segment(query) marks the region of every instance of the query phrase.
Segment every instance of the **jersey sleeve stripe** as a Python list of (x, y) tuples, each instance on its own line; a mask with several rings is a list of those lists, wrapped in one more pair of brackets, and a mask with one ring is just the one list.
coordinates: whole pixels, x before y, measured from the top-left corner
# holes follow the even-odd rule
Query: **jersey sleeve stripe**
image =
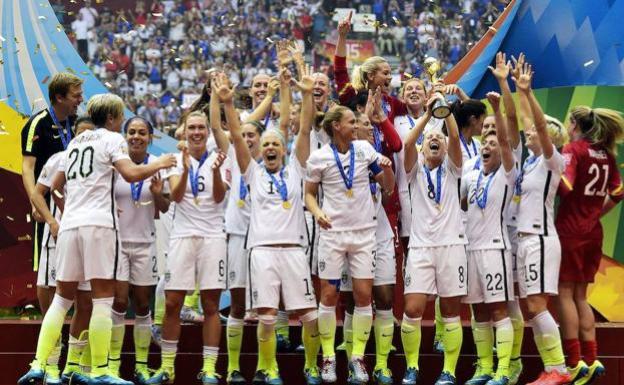
[(40, 114), (35, 117), (31, 122), (28, 129), (28, 133), (26, 145), (26, 152), (32, 152), (34, 133), (35, 135), (36, 128), (39, 122), (45, 115), (46, 110), (43, 110)]

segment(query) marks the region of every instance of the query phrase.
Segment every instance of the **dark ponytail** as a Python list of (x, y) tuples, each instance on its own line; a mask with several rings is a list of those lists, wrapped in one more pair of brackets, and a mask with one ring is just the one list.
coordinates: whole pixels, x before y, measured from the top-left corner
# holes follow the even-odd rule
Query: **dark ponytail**
[(473, 116), (478, 119), (487, 112), (487, 108), (485, 104), (479, 100), (473, 99), (469, 99), (465, 101), (457, 100), (451, 104), (451, 110), (454, 116), (458, 126), (460, 130), (465, 127), (469, 126), (470, 117)]

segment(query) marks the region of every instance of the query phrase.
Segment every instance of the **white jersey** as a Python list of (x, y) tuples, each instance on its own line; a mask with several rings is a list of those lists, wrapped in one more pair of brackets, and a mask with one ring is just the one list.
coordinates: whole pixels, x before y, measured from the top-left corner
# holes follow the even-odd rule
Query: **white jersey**
[(546, 236), (557, 234), (554, 224), (554, 202), (561, 176), (565, 167), (563, 156), (553, 147), (553, 153), (550, 159), (546, 160), (542, 154), (536, 158), (532, 155), (525, 161), (521, 173), (522, 180), (515, 192), (520, 192), (517, 216), (517, 224), (518, 232), (537, 234)]
[[(430, 247), (467, 244), (462, 221), (459, 195), (461, 168), (455, 166), (447, 155), (440, 166), (430, 171), (430, 177), (433, 188), (430, 188), (424, 165), (424, 157), (419, 153), (418, 161), (407, 175), (410, 185), (412, 213), (412, 220), (409, 247)], [(440, 204), (436, 203), (435, 197), (438, 190), (438, 173), (439, 169), (442, 186), (440, 192)]]
[[(517, 227), (517, 220), (518, 204), (519, 202), (517, 198), (511, 201), (509, 205), (506, 217), (507, 221), (507, 225), (511, 227)], [(520, 141), (518, 145), (513, 151), (514, 159), (514, 164), (517, 171), (517, 175), (519, 175), (522, 165), (523, 144)]]
[[(65, 151), (61, 151), (52, 155), (43, 167), (38, 179), (36, 182), (48, 188), (51, 187), (54, 177), (58, 170), (59, 166), (66, 154)], [(56, 242), (49, 232), (49, 225), (46, 223), (44, 227), (43, 238), (43, 245), (41, 246), (51, 248), (55, 247)], [(49, 207), (50, 211), (59, 224), (61, 220), (61, 212), (53, 201), (52, 197), (49, 202)], [(49, 194), (54, 194), (51, 190)]]
[[(468, 207), (467, 214), (466, 234), (468, 241), (467, 250), (500, 249), (508, 249), (510, 245), (506, 223), (507, 208), (512, 198), (514, 185), (518, 171), (514, 168), (507, 173), (502, 165), (496, 171), (485, 176), (482, 170), (473, 170), (463, 175), (461, 182), (461, 196), (467, 198)], [(485, 204), (483, 210), (478, 203)]]
[(264, 246), (280, 244), (294, 244), (305, 246), (308, 242), (303, 211), (303, 205), (301, 183), (305, 171), (301, 166), (296, 157), (292, 162), (284, 168), (282, 173), (272, 174), (276, 182), (281, 184), (281, 176), (286, 184), (288, 208), (284, 207), (284, 201), (277, 186), (264, 166), (258, 164), (255, 160), (251, 161), (244, 175), (250, 186), (251, 204), (251, 215), (247, 245), (248, 249), (259, 246)]
[[(354, 163), (355, 167), (353, 175), (352, 196), (347, 196), (347, 188), (337, 165), (332, 148), (328, 143), (311, 154), (307, 162), (307, 170), (306, 181), (322, 184), (324, 191), (322, 205), (324, 213), (330, 218), (332, 227), (326, 231), (347, 231), (373, 228), (377, 226), (375, 208), (370, 194), (369, 179), (369, 168), (379, 160), (380, 156), (367, 141), (357, 140), (352, 142), (354, 153)], [(342, 165), (345, 175), (348, 177), (351, 151), (350, 150), (343, 154), (338, 152), (338, 156)]]
[[(154, 218), (156, 211), (155, 205), (150, 189), (152, 177), (143, 181), (140, 191), (140, 195), (137, 203), (133, 200), (131, 184), (122, 178), (117, 178), (115, 189), (115, 197), (119, 210), (119, 237), (122, 242), (150, 243), (155, 241), (155, 227)], [(158, 158), (148, 154), (147, 164), (153, 162)], [(139, 188), (139, 183), (134, 183), (137, 189)]]
[(242, 176), (240, 170), (236, 157), (234, 146), (229, 146), (228, 156), (231, 160), (230, 164), (231, 184), (231, 188), (228, 195), (225, 211), (225, 228), (227, 233), (245, 236), (248, 230), (250, 218), (250, 207), (249, 184)]
[(481, 143), (473, 137), (470, 141), (466, 141), (464, 137), (460, 135), (460, 144), (461, 146), (463, 163), (466, 163), (470, 159), (477, 157), (479, 158)]
[(116, 178), (120, 178), (113, 167), (114, 162), (129, 158), (128, 154), (127, 143), (121, 134), (101, 128), (91, 131), (85, 131), (71, 141), (59, 166), (59, 170), (65, 173), (66, 179), (66, 190), (65, 209), (60, 225), (60, 232), (78, 227), (91, 226), (97, 226), (118, 229), (117, 209), (114, 197), (114, 187)]
[[(210, 152), (202, 167), (198, 169), (199, 161), (191, 156), (191, 165), (198, 174), (198, 197), (196, 205), (191, 186), (191, 176), (189, 171), (184, 197), (181, 201), (174, 206), (172, 230), (171, 228), (170, 239), (195, 236), (204, 237), (225, 237), (224, 216), (225, 200), (219, 203), (215, 202), (213, 196), (213, 173), (212, 166), (217, 156), (217, 152)], [(165, 178), (174, 175), (181, 175), (183, 171), (182, 153), (176, 154), (177, 166), (169, 170)], [(220, 169), (224, 182), (226, 165), (224, 164)]]
[(314, 128), (310, 132), (310, 153), (317, 150), (321, 149), (321, 147), (331, 142), (331, 138), (329, 136), (323, 128), (318, 129)]
[[(263, 118), (259, 120), (265, 127), (265, 130), (271, 129), (275, 129), (279, 128), (279, 125), (277, 120), (271, 118), (270, 111), (269, 114)], [(253, 111), (254, 110), (244, 110), (240, 112), (240, 122), (245, 123)]]
[(394, 234), (388, 218), (382, 204), (382, 197), (381, 186), (375, 182), (376, 187), (375, 200), (374, 198), (375, 209), (377, 216), (376, 241), (378, 243), (394, 238)]

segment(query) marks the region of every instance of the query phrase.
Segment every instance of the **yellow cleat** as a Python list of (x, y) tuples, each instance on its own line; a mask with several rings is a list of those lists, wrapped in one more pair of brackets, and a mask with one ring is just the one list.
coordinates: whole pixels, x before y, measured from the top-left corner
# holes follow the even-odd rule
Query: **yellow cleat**
[(572, 378), (572, 382), (576, 381), (584, 377), (589, 371), (589, 369), (587, 365), (584, 361), (580, 360), (574, 368), (570, 367), (567, 368), (569, 373)]
[(588, 368), (587, 372), (585, 375), (574, 382), (574, 385), (583, 385), (592, 384), (597, 378), (605, 375), (606, 371), (604, 367), (600, 361), (596, 360)]

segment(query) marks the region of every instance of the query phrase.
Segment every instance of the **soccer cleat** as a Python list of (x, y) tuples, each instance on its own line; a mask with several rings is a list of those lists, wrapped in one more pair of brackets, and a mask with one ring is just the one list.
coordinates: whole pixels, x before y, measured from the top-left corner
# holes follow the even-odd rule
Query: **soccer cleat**
[(516, 385), (518, 382), (523, 370), (523, 365), (520, 357), (516, 358), (518, 359), (513, 359), (510, 361), (509, 374), (509, 385)]
[(150, 379), (150, 374), (148, 369), (146, 368), (141, 368), (139, 369), (135, 369), (134, 376), (134, 382), (139, 385), (146, 385), (148, 380)]
[(204, 316), (192, 308), (187, 306), (183, 306), (180, 313), (180, 317), (182, 322), (198, 323), (203, 323), (204, 319)]
[(380, 369), (376, 369), (373, 373), (373, 380), (375, 384), (380, 385), (391, 385), (395, 382), (393, 382), (392, 373), (389, 368), (382, 368)]
[(538, 378), (533, 382), (526, 384), (529, 385), (565, 385), (570, 383), (572, 379), (570, 375), (566, 373), (563, 374), (556, 370), (553, 370), (549, 372), (542, 372)]
[(486, 385), (508, 385), (509, 383), (509, 378), (506, 376), (495, 376), (495, 377), (487, 382)]
[(45, 376), (44, 370), (39, 367), (35, 360), (31, 365), (31, 369), (24, 375), (18, 379), (18, 385), (33, 385), (38, 384), (36, 385), (42, 384)]
[(121, 362), (121, 358), (117, 358), (115, 359), (109, 357), (108, 362), (108, 372), (111, 376), (116, 377), (120, 377), (120, 372), (119, 374)]
[(270, 385), (283, 385), (283, 382), (280, 376), (278, 371), (274, 369), (271, 369), (267, 371), (266, 372), (265, 384)]
[(323, 383), (334, 383), (337, 381), (336, 370), (336, 361), (335, 357), (331, 357), (323, 358), (321, 369), (321, 375)]
[(247, 381), (239, 370), (234, 370), (229, 373), (228, 372), (227, 380), (227, 384), (234, 385), (240, 385), (247, 384)]
[(456, 385), (457, 383), (456, 378), (448, 372), (442, 372), (435, 383), (435, 385)]
[(293, 349), (292, 348), (291, 344), (288, 338), (280, 334), (276, 334), (276, 348), (277, 352), (284, 353), (289, 352)]
[(252, 380), (252, 384), (255, 385), (262, 385), (266, 384), (266, 380), (267, 376), (265, 371), (263, 370), (257, 370)]
[(174, 379), (174, 375), (163, 369), (159, 369), (154, 375), (146, 381), (146, 385), (156, 385), (169, 384), (173, 383)]
[(406, 371), (402, 381), (402, 385), (416, 385), (418, 381), (419, 373), (418, 369), (417, 369), (413, 367), (408, 367)]
[(349, 364), (349, 371), (348, 384), (353, 385), (367, 384), (369, 380), (369, 376), (364, 362), (362, 358), (352, 358)]
[(105, 374), (100, 376), (91, 378), (89, 384), (90, 385), (134, 385), (134, 382), (126, 381), (118, 377), (114, 376), (110, 374)]
[(46, 368), (44, 384), (49, 385), (61, 385), (62, 383), (59, 371), (58, 366), (54, 365), (55, 366), (49, 366)]
[(310, 368), (305, 368), (304, 371), (304, 375), (306, 382), (307, 385), (318, 385), (322, 384), (322, 380), (320, 376), (320, 372), (318, 367), (314, 367)]
[(152, 341), (159, 346), (161, 346), (162, 334), (162, 326), (157, 324), (152, 324), (151, 329)]
[(210, 385), (219, 384), (219, 380), (220, 376), (214, 373), (202, 372), (201, 371), (198, 375), (197, 379), (202, 381), (202, 385)]
[(90, 381), (89, 377), (83, 373), (76, 371), (72, 371), (64, 373), (61, 376), (61, 380), (63, 385), (89, 385)]
[(580, 360), (574, 368), (568, 367), (568, 372), (572, 378), (572, 382), (574, 382), (584, 377), (589, 372), (589, 368), (585, 362), (581, 360)]
[(600, 361), (596, 360), (588, 368), (587, 374), (581, 378), (574, 382), (574, 385), (587, 385), (593, 383), (597, 378), (605, 375), (606, 371), (603, 365)]
[(299, 353), (303, 353), (305, 352), (305, 348), (303, 344), (298, 345), (295, 349), (295, 352)]
[(442, 341), (440, 340), (434, 340), (433, 348), (434, 352), (438, 353), (439, 354), (444, 354), (444, 346)]
[(493, 378), (492, 375), (484, 373), (480, 373), (480, 369), (479, 367), (472, 378), (465, 382), (465, 385), (484, 385), (488, 383)]

